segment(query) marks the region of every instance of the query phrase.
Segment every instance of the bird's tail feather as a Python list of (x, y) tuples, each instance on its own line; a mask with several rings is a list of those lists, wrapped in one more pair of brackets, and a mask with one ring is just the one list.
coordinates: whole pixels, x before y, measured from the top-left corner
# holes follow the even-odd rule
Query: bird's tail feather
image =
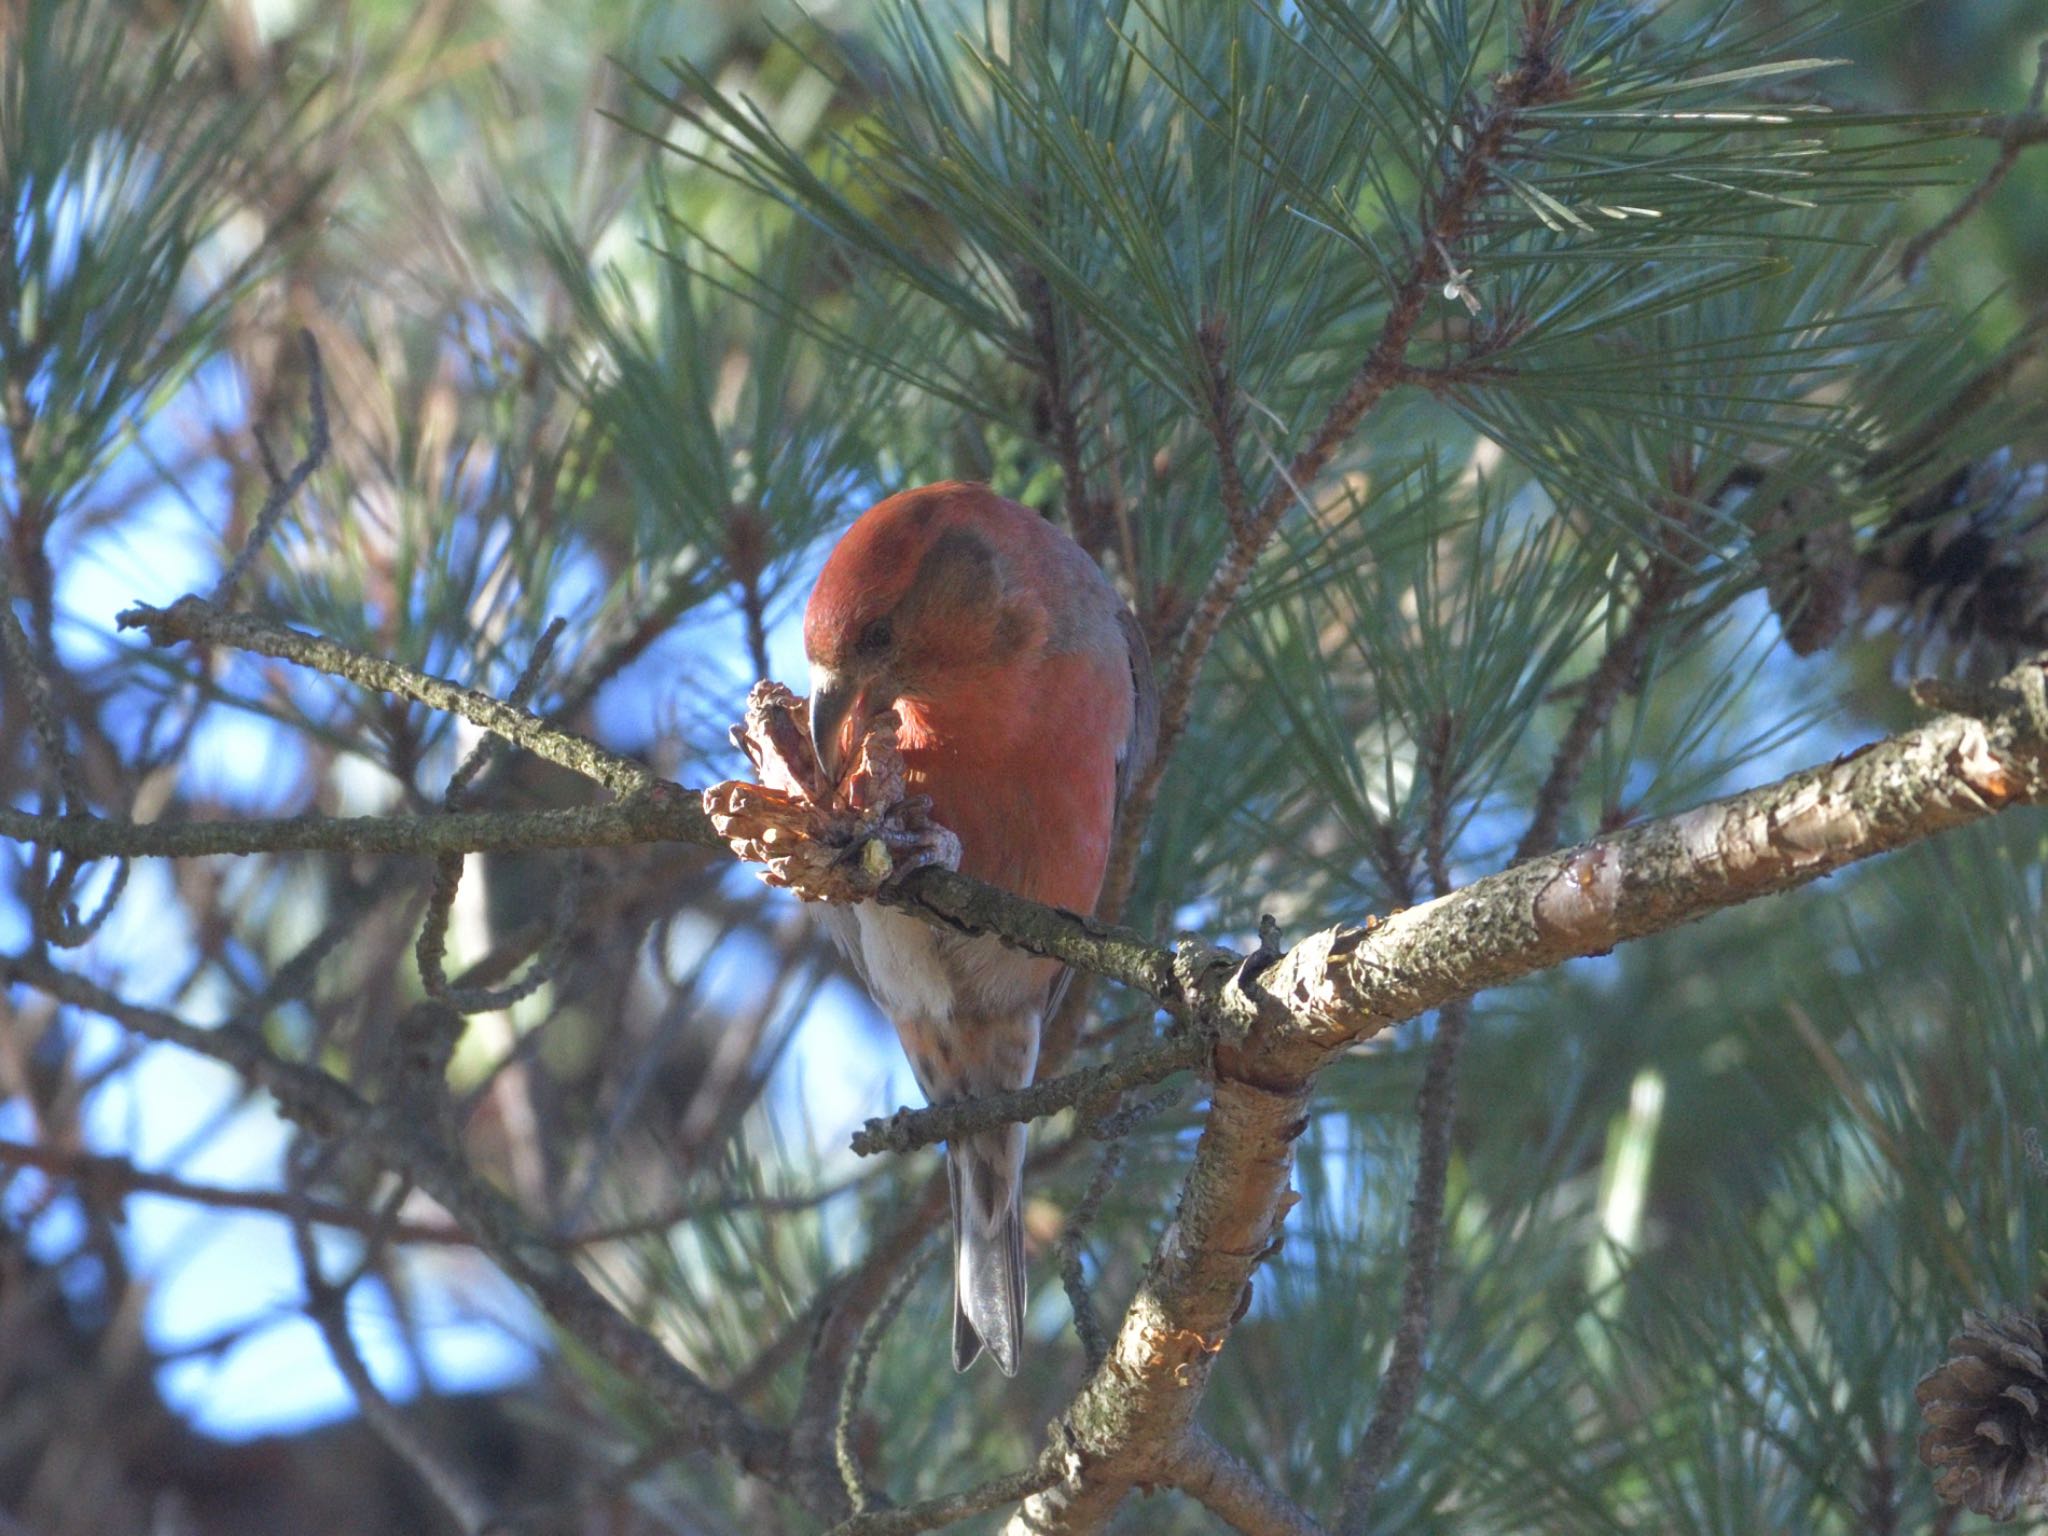
[(955, 1262), (954, 1365), (964, 1371), (984, 1346), (1006, 1376), (1016, 1374), (1025, 1291), (1025, 1277), (1020, 1208), (1020, 1177), (1026, 1142), (1025, 1126), (1014, 1125), (964, 1138), (948, 1147)]

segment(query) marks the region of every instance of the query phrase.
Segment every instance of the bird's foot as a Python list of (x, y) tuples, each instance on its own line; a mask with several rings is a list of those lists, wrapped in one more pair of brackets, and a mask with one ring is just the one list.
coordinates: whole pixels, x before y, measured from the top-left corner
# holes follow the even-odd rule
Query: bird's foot
[(760, 782), (726, 781), (703, 791), (704, 806), (714, 828), (742, 860), (766, 865), (761, 878), (809, 900), (846, 903), (865, 899), (913, 870), (935, 864), (957, 868), (961, 848), (954, 834), (931, 819), (930, 797), (907, 794), (893, 714), (881, 715), (862, 741), (847, 775), (836, 785), (829, 781), (810, 742), (806, 701), (781, 684), (762, 681), (751, 690), (744, 720), (731, 731), (732, 739), (754, 765)]

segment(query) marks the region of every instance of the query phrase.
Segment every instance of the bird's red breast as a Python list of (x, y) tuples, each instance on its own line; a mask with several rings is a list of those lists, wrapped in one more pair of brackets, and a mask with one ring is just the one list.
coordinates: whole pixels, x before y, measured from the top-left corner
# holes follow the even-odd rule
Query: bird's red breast
[(912, 791), (932, 796), (934, 817), (961, 837), (963, 872), (1034, 900), (1083, 912), (1092, 911), (1101, 885), (1116, 808), (1116, 751), (1129, 734), (1131, 709), (1127, 662), (1083, 654), (1024, 657), (1011, 667), (962, 679), (959, 686), (898, 701), (907, 782)]

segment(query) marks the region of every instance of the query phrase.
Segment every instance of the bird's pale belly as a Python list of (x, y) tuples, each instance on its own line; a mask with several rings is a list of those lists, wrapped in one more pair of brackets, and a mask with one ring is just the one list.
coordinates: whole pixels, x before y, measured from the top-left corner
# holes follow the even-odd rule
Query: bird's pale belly
[(872, 995), (891, 1018), (944, 1018), (953, 1011), (954, 986), (949, 966), (939, 952), (940, 931), (914, 916), (865, 902), (855, 909), (862, 963)]
[(1008, 946), (991, 937), (970, 937), (940, 929), (915, 916), (870, 902), (854, 907), (862, 967), (875, 1000), (891, 1017), (1041, 1014), (1058, 964)]

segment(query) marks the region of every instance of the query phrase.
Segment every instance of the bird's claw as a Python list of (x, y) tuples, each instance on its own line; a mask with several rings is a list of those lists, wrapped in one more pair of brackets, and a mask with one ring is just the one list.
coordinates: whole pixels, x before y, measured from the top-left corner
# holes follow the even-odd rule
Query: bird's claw
[(732, 739), (753, 764), (761, 782), (727, 781), (703, 791), (704, 807), (715, 829), (743, 860), (763, 864), (766, 883), (791, 889), (803, 899), (845, 903), (865, 899), (914, 870), (932, 865), (956, 868), (961, 853), (957, 836), (932, 820), (929, 796), (907, 794), (894, 714), (884, 714), (870, 727), (845, 778), (834, 786), (826, 776), (808, 736), (808, 703), (782, 684), (763, 681), (750, 690), (745, 719), (732, 729)]

